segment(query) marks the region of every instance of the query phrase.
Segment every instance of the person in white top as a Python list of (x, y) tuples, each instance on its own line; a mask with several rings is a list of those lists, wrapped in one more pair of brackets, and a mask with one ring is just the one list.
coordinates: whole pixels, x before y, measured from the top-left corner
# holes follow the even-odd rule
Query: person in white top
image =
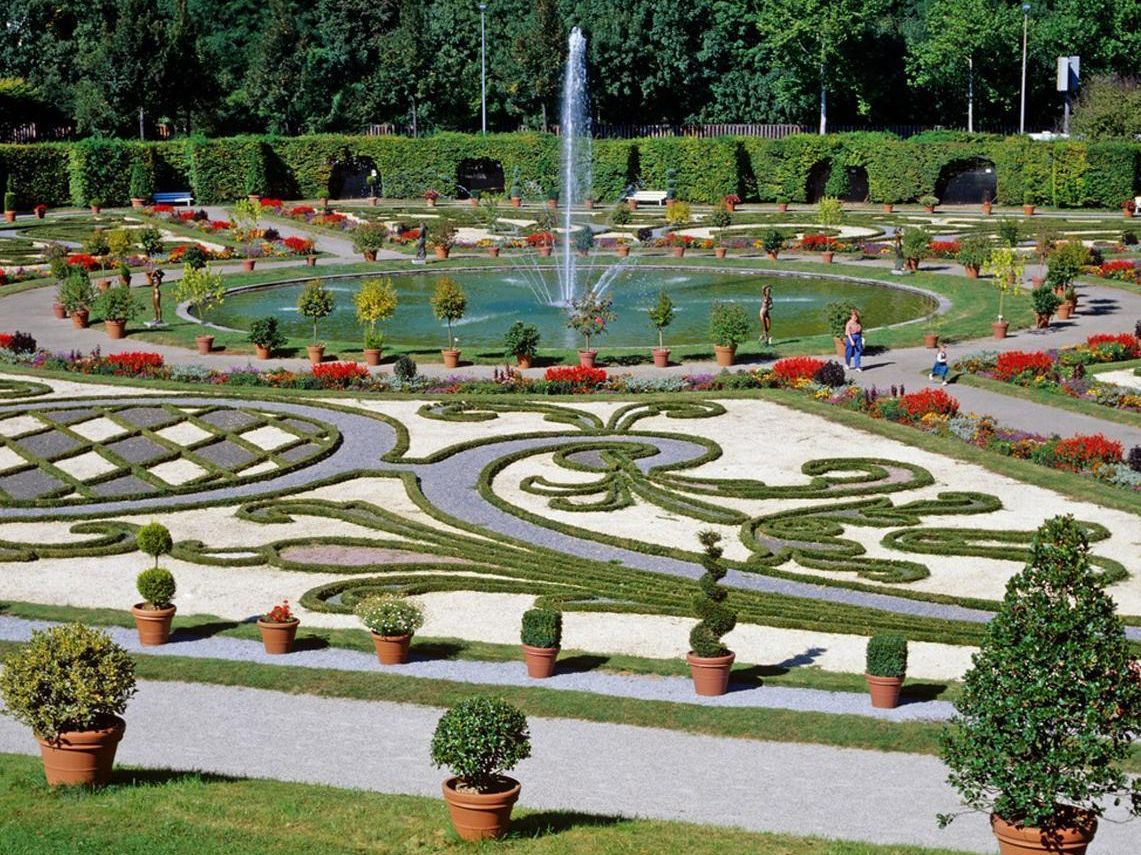
[(948, 358), (945, 344), (941, 343), (940, 344), (933, 367), (929, 376), (929, 380), (933, 381), (938, 377), (942, 381), (941, 385), (946, 386), (949, 371)]

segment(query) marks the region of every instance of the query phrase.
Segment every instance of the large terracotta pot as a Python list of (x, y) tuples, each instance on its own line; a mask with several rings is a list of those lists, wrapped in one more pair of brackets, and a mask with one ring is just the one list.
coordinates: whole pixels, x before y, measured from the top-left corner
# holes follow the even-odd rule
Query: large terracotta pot
[(834, 345), (834, 349), (838, 357), (842, 359), (846, 357), (846, 347), (844, 338), (834, 336), (833, 339)]
[(724, 346), (715, 344), (714, 348), (717, 365), (721, 367), (728, 367), (733, 365), (736, 349), (736, 345)]
[(325, 345), (307, 345), (307, 354), (311, 364), (316, 365), (320, 363), (323, 359), (325, 349)]
[(1075, 307), (1073, 303), (1067, 301), (1060, 304), (1057, 310), (1057, 313), (1059, 320), (1069, 320)]
[(736, 213), (736, 204), (731, 202), (725, 202), (725, 206), (726, 210), (730, 213)]
[(668, 367), (670, 350), (669, 348), (653, 348), (652, 351), (654, 367), (659, 368), (664, 368)]
[(966, 278), (973, 280), (977, 280), (979, 276), (979, 268), (974, 266), (966, 266), (964, 267)]
[(53, 314), (56, 319), (66, 319), (68, 314), (65, 306), (61, 303), (55, 302), (52, 307)]
[(270, 348), (259, 344), (255, 344), (256, 357), (260, 360), (266, 360), (270, 358), (271, 354)]
[(199, 355), (209, 355), (213, 347), (214, 336), (205, 335), (203, 336), (198, 336), (195, 338), (197, 349)]
[(703, 696), (715, 696), (725, 694), (728, 690), (729, 677), (732, 665), (735, 659), (735, 653), (731, 652), (719, 657), (699, 657), (690, 652), (686, 658), (690, 668), (696, 694)]
[(306, 258), (306, 265), (309, 267), (315, 267), (317, 262), (317, 255), (308, 255)]
[(1045, 329), (1049, 327), (1051, 315), (1049, 314), (1036, 313), (1036, 320), (1035, 327), (1038, 329)]
[(834, 251), (823, 251), (821, 254), (821, 258), (823, 263), (829, 264), (833, 263)]
[(372, 249), (362, 251), (362, 256), (364, 261), (369, 262), (375, 262), (377, 258), (377, 251)]
[(1006, 339), (1009, 326), (1009, 322), (1003, 321), (994, 321), (992, 324), (992, 329), (993, 337), (997, 340)]
[(383, 636), (370, 631), (378, 658), (381, 664), (388, 665), (403, 664), (407, 662), (412, 635), (388, 636)]
[(924, 348), (931, 349), (937, 348), (938, 344), (938, 334), (934, 333), (928, 333), (924, 335)]
[(500, 248), (496, 246), (487, 248), (487, 253), (489, 257), (495, 258), (499, 257), (500, 253)]
[(1085, 815), (1078, 825), (1061, 828), (1052, 839), (1044, 839), (1041, 831), (1037, 828), (1012, 825), (996, 815), (992, 814), (991, 819), (992, 830), (998, 841), (1000, 855), (1033, 855), (1046, 852), (1069, 855), (1084, 855), (1097, 830), (1097, 817)]
[(992, 212), (992, 203), (988, 202), (985, 202), (981, 204), (982, 213), (987, 216), (990, 216)]
[(517, 364), (520, 369), (531, 369), (533, 362), (533, 355), (527, 354), (516, 354)]
[(444, 366), (446, 368), (458, 368), (461, 352), (460, 350), (450, 349), (441, 350)]
[(132, 197), (130, 200), (131, 206), (133, 210), (142, 210), (145, 204), (145, 199)]
[(630, 246), (619, 246), (615, 248), (617, 257), (624, 258), (629, 256), (630, 250)]
[(901, 690), (903, 679), (896, 677), (883, 677), (864, 674), (868, 686), (871, 698), (871, 705), (875, 708), (883, 708), (888, 709), (897, 707)]
[(778, 203), (777, 208), (779, 213), (788, 213), (789, 204), (787, 203)]
[(366, 348), (363, 352), (366, 365), (370, 367), (375, 367), (380, 365), (381, 361), (381, 349), (377, 348)]
[(935, 206), (924, 206), (924, 209), (925, 213), (931, 214), (935, 213)]
[(256, 260), (248, 258), (242, 260), (242, 268), (244, 272), (252, 272), (255, 267)]
[(884, 203), (883, 206), (883, 212), (889, 214), (893, 213), (894, 209), (894, 204)]
[(5, 211), (4, 214), (5, 220), (7, 223), (11, 223), (15, 222), (16, 216), (16, 211)]
[(99, 215), (101, 212), (101, 206), (91, 205), (90, 210), (93, 215)]
[(450, 251), (450, 247), (442, 247), (438, 246), (434, 248), (434, 252), (437, 258), (441, 260), (445, 260), (449, 258)]
[(685, 246), (673, 246), (672, 249), (672, 256), (676, 258), (680, 258), (684, 256), (686, 248)]
[(45, 219), (46, 211), (42, 209), (37, 208), (34, 212), (36, 219), (41, 220)]
[(597, 356), (597, 350), (578, 350), (579, 363), (581, 367), (590, 368), (594, 368)]
[(766, 251), (766, 256), (769, 260), (774, 261), (778, 261), (778, 255), (779, 251)]
[(247, 200), (252, 203), (258, 204), (260, 203), (261, 195), (257, 193), (248, 193), (247, 196)]
[(109, 338), (115, 340), (119, 340), (125, 338), (126, 334), (126, 320), (121, 320), (105, 319), (104, 322), (106, 332)]
[(425, 200), (428, 207), (432, 208), (436, 208), (436, 199), (432, 197), (427, 197)]
[(1128, 208), (1123, 208), (1122, 210), (1124, 218), (1133, 218), (1134, 214), (1134, 211)]
[(46, 780), (49, 786), (74, 786), (78, 785), (101, 786), (107, 783), (111, 774), (117, 747), (123, 736), (125, 723), (120, 717), (112, 716), (113, 721), (106, 727), (88, 731), (70, 731), (60, 733), (55, 741), (37, 740), (40, 746)]
[(299, 622), (298, 618), (288, 622), (268, 622), (260, 618), (257, 623), (261, 634), (266, 654), (274, 655), (289, 654), (292, 650)]
[(727, 254), (727, 248), (723, 247), (716, 247), (714, 251), (716, 259), (724, 259)]
[(637, 200), (631, 198), (626, 200), (630, 211), (633, 212), (638, 209), (638, 204)]
[(522, 646), (524, 660), (529, 677), (536, 679), (543, 679), (551, 677), (554, 673), (558, 655), (560, 651), (559, 647), (546, 648), (534, 647), (524, 644)]
[(132, 607), (130, 611), (135, 620), (140, 644), (144, 646), (158, 646), (166, 643), (170, 638), (172, 619), (178, 607), (173, 606), (163, 609), (150, 609), (144, 608), (145, 603), (139, 603)]
[(463, 839), (469, 841), (496, 839), (503, 836), (509, 828), (512, 809), (519, 796), (521, 786), (519, 782), (506, 776), (502, 778), (504, 788), (501, 792), (481, 793), (460, 792), (456, 788), (459, 779), (452, 777), (443, 782), (443, 796), (448, 807), (451, 820), (456, 833)]

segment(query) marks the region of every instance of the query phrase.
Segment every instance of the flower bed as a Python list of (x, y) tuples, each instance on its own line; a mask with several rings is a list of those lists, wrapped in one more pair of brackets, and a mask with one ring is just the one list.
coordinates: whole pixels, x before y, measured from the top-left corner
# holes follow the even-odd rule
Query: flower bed
[(1138, 282), (1138, 270), (1136, 262), (1128, 259), (1117, 259), (1103, 262), (1103, 264), (1091, 266), (1088, 270), (1092, 274), (1104, 279), (1110, 279), (1127, 282)]
[(0, 267), (0, 287), (34, 279), (42, 278), (46, 274), (41, 271), (26, 269), (22, 267), (6, 270)]
[(127, 352), (107, 355), (104, 360), (112, 369), (112, 374), (119, 376), (140, 376), (149, 377), (156, 376), (164, 364), (164, 357), (160, 354), (149, 352)]
[(791, 384), (800, 379), (812, 380), (825, 364), (823, 360), (807, 357), (792, 357), (779, 360), (772, 366), (773, 374), (783, 382)]
[(331, 362), (317, 364), (312, 367), (312, 376), (320, 382), (323, 388), (330, 389), (346, 389), (360, 385), (361, 381), (370, 377), (368, 370), (363, 366), (354, 362)]

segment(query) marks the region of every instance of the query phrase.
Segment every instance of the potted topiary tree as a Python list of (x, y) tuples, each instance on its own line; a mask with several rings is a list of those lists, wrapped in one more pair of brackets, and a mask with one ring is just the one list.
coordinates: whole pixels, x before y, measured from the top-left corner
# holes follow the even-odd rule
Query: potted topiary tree
[(1044, 284), (1032, 289), (1030, 295), (1032, 304), (1036, 317), (1036, 328), (1044, 329), (1049, 327), (1050, 319), (1062, 303), (1062, 298), (1058, 296), (1048, 284)]
[(714, 345), (717, 363), (720, 367), (727, 367), (733, 364), (737, 347), (750, 336), (750, 326), (743, 307), (738, 304), (716, 301), (712, 304), (709, 326), (710, 337)]
[(152, 190), (150, 173), (145, 164), (140, 160), (133, 160), (129, 180), (129, 193), (131, 205), (134, 210), (141, 210), (150, 198), (152, 194)]
[(95, 310), (103, 319), (106, 332), (109, 338), (115, 340), (123, 339), (126, 334), (126, 325), (128, 321), (137, 317), (141, 311), (141, 307), (136, 304), (128, 286), (120, 285), (108, 289), (97, 298), (94, 305)]
[(289, 654), (292, 650), (300, 620), (292, 613), (288, 600), (284, 600), (281, 604), (276, 605), (264, 615), (258, 619), (257, 624), (263, 641), (263, 645), (266, 653), (272, 655)]
[(9, 173), (6, 181), (3, 199), (4, 207), (4, 214), (6, 222), (11, 223), (15, 221), (17, 212), (16, 210), (17, 198), (14, 188), (12, 177)]
[(1003, 316), (1004, 297), (1009, 292), (1016, 297), (1020, 292), (1021, 281), (1025, 270), (1025, 262), (1013, 247), (1001, 246), (993, 249), (985, 267), (986, 271), (993, 274), (995, 286), (999, 292), (999, 309), (997, 318), (992, 324), (992, 331), (995, 339), (1005, 339), (1010, 324)]
[(959, 250), (955, 258), (963, 267), (968, 279), (977, 279), (980, 271), (989, 259), (991, 248), (990, 242), (982, 236), (968, 236), (961, 241)]
[(612, 309), (612, 299), (608, 297), (600, 298), (592, 289), (571, 302), (567, 326), (584, 337), (584, 348), (578, 351), (580, 367), (594, 367), (597, 356), (597, 350), (591, 348), (591, 338), (605, 333), (608, 324), (617, 318)]
[(232, 214), (235, 236), (244, 246), (245, 257), (242, 261), (243, 270), (247, 272), (253, 271), (258, 256), (261, 252), (261, 245), (260, 240), (262, 236), (260, 225), (261, 207), (258, 194), (254, 193), (244, 200), (238, 200), (232, 207)]
[[(838, 198), (825, 196), (819, 200), (817, 218), (819, 223), (831, 238), (831, 230), (840, 228), (844, 217), (843, 204)], [(829, 248), (822, 251), (821, 258), (824, 263), (832, 263), (834, 251)]]
[(940, 199), (932, 194), (928, 194), (920, 197), (919, 202), (924, 208), (926, 213), (933, 214), (936, 208), (940, 203)]
[(166, 643), (170, 636), (172, 620), (177, 608), (172, 603), (176, 590), (173, 574), (158, 565), (159, 557), (170, 552), (173, 544), (169, 529), (156, 522), (140, 527), (136, 536), (136, 543), (139, 549), (154, 558), (154, 566), (140, 573), (136, 580), (136, 587), (143, 600), (132, 607), (131, 612), (135, 620), (141, 645), (154, 646)]
[(908, 650), (906, 637), (896, 634), (880, 634), (869, 639), (866, 650), (866, 666), (865, 677), (871, 697), (872, 706), (878, 708), (895, 708), (898, 704), (900, 694), (906, 671)]
[(383, 335), (377, 328), (378, 322), (390, 320), (394, 315), (398, 304), (397, 294), (391, 279), (388, 277), (381, 279), (370, 278), (363, 281), (359, 290), (354, 297), (357, 321), (365, 326), (364, 339), (364, 355), (367, 366), (379, 366), (383, 344)]
[(501, 838), (509, 829), (512, 809), (519, 796), (521, 784), (503, 774), (531, 755), (527, 720), (523, 713), (503, 700), (478, 696), (461, 701), (444, 713), (438, 723), (432, 739), (430, 753), (435, 767), (448, 767), (453, 776), (443, 782), (443, 793), (455, 831), (463, 840), (474, 841)]
[(727, 254), (727, 249), (723, 244), (724, 232), (732, 223), (732, 214), (734, 207), (726, 201), (730, 198), (739, 198), (734, 195), (726, 198), (713, 209), (709, 221), (711, 226), (717, 230), (717, 238), (718, 244), (715, 248), (715, 256), (719, 259), (725, 258)]
[(445, 260), (449, 257), (451, 249), (455, 243), (458, 231), (456, 226), (452, 221), (444, 219), (437, 223), (429, 232), (426, 241), (433, 249), (438, 259)]
[[(187, 262), (183, 268), (183, 277), (175, 284), (175, 295), (178, 300), (189, 302), (199, 322), (205, 325), (206, 314), (223, 303), (225, 298), (225, 287), (222, 275), (212, 271), (208, 264), (200, 269)], [(195, 338), (199, 355), (208, 355), (213, 348), (214, 335), (200, 335)]]
[(529, 677), (538, 679), (547, 678), (553, 675), (561, 644), (562, 628), (562, 614), (555, 610), (543, 608), (534, 608), (524, 612), (522, 619), (521, 638), (524, 659)]
[(314, 279), (307, 282), (298, 299), (298, 309), (301, 315), (312, 321), (313, 327), (313, 334), (312, 343), (307, 346), (307, 351), (310, 362), (314, 365), (318, 364), (322, 361), (326, 345), (318, 339), (318, 322), (332, 313), (335, 303), (333, 295), (325, 286), (322, 280)]
[(1060, 320), (1068, 320), (1076, 307), (1077, 299), (1077, 295), (1076, 288), (1071, 284), (1065, 288), (1062, 297), (1062, 303), (1059, 305), (1057, 313)]
[(423, 624), (423, 613), (419, 607), (403, 597), (393, 594), (383, 594), (364, 599), (356, 606), (355, 614), (371, 632), (376, 652), (380, 662), (387, 665), (402, 664), (407, 662), (411, 638)]
[(0, 697), (4, 705), (3, 713), (30, 727), (40, 746), (46, 779), (49, 786), (102, 786), (109, 780), (118, 743), (124, 734), (125, 723), (120, 716), (135, 691), (135, 672), (132, 658), (104, 632), (75, 623), (33, 631), (29, 641), (5, 659), (0, 674)]
[(930, 233), (921, 227), (913, 227), (905, 230), (902, 240), (902, 250), (907, 267), (910, 271), (918, 271), (921, 259), (927, 254), (931, 239)]
[(722, 536), (711, 530), (703, 530), (697, 535), (704, 550), (702, 565), (705, 571), (698, 581), (700, 592), (693, 596), (694, 611), (701, 621), (691, 630), (689, 638), (691, 649), (687, 656), (696, 694), (706, 696), (721, 695), (727, 693), (730, 671), (736, 655), (721, 644), (721, 638), (736, 626), (737, 614), (724, 603), (728, 593), (718, 583), (727, 572), (721, 562), (722, 550), (719, 544)]
[(1028, 190), (1023, 193), (1023, 212), (1026, 217), (1034, 216), (1037, 203), (1037, 197), (1032, 191)]
[(270, 359), (274, 351), (283, 347), (286, 342), (286, 337), (279, 327), (278, 320), (276, 316), (267, 316), (255, 320), (250, 324), (248, 340), (255, 345), (256, 354), (258, 359)]
[(456, 341), (453, 334), (452, 323), (462, 319), (466, 311), (467, 299), (462, 287), (454, 280), (449, 277), (442, 277), (438, 282), (430, 301), (435, 318), (447, 322), (448, 334), (448, 348), (441, 351), (445, 368), (457, 368), (461, 352), (455, 347)]
[[(971, 810), (988, 811), (1001, 853), (1084, 852), (1109, 799), (1131, 801), (1127, 809), (1135, 816), (1141, 813), (1141, 781), (1129, 779), (1119, 765), (1129, 757), (1141, 725), (1141, 679), (1113, 599), (1105, 592), (1105, 579), (1090, 566), (1087, 530), (1071, 516), (1057, 516), (1043, 523), (1032, 540), (1027, 567), (1008, 581), (1005, 596), (986, 632), (955, 705), (957, 712), (942, 735), (942, 759), (951, 771), (948, 779)], [(941, 826), (955, 819), (954, 815), (939, 816)]]
[(787, 213), (789, 208), (790, 198), (788, 195), (782, 193), (778, 195), (776, 201), (778, 213)]
[(845, 328), (853, 310), (857, 308), (853, 304), (843, 301), (835, 301), (825, 305), (825, 313), (829, 330), (833, 338), (835, 351), (838, 357), (842, 359), (845, 357)]
[(74, 327), (78, 329), (88, 328), (90, 307), (95, 300), (95, 292), (92, 286), (88, 271), (80, 265), (72, 265), (68, 271), (59, 288), (57, 296), (59, 301), (70, 316)]
[(655, 367), (662, 368), (668, 367), (670, 350), (664, 346), (664, 329), (671, 324), (675, 313), (674, 305), (666, 292), (660, 290), (657, 302), (647, 313), (651, 323), (657, 330), (659, 338), (659, 344), (657, 348), (651, 349)]
[(535, 325), (525, 324), (521, 321), (515, 321), (505, 335), (504, 342), (505, 356), (509, 358), (514, 357), (521, 369), (531, 369), (540, 341), (540, 334), (538, 329)]
[(1047, 257), (1047, 275), (1045, 280), (1059, 297), (1064, 297), (1066, 289), (1070, 287), (1085, 266), (1090, 262), (1090, 252), (1080, 240), (1072, 240), (1059, 243), (1052, 248)]
[(378, 251), (382, 249), (388, 234), (388, 229), (382, 222), (363, 222), (352, 231), (352, 243), (354, 252), (361, 253), (365, 261), (372, 262), (376, 261)]
[(584, 225), (575, 231), (573, 238), (574, 245), (576, 253), (581, 257), (586, 257), (594, 246), (594, 235), (592, 231), (589, 227)]
[(762, 247), (766, 254), (769, 260), (777, 261), (780, 251), (785, 247), (785, 235), (778, 230), (774, 229), (770, 229), (762, 236)]

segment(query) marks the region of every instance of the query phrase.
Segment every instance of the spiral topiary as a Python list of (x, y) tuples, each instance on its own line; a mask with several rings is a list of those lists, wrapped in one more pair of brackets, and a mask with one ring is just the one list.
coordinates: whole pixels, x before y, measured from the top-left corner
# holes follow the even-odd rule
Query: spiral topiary
[(700, 621), (690, 632), (690, 645), (695, 656), (708, 658), (726, 655), (729, 651), (721, 642), (721, 638), (736, 626), (737, 614), (724, 604), (728, 592), (717, 583), (725, 576), (726, 571), (720, 561), (723, 551), (719, 544), (722, 536), (711, 530), (702, 530), (697, 537), (705, 550), (702, 562), (705, 572), (699, 580), (700, 593), (693, 597), (694, 610)]

